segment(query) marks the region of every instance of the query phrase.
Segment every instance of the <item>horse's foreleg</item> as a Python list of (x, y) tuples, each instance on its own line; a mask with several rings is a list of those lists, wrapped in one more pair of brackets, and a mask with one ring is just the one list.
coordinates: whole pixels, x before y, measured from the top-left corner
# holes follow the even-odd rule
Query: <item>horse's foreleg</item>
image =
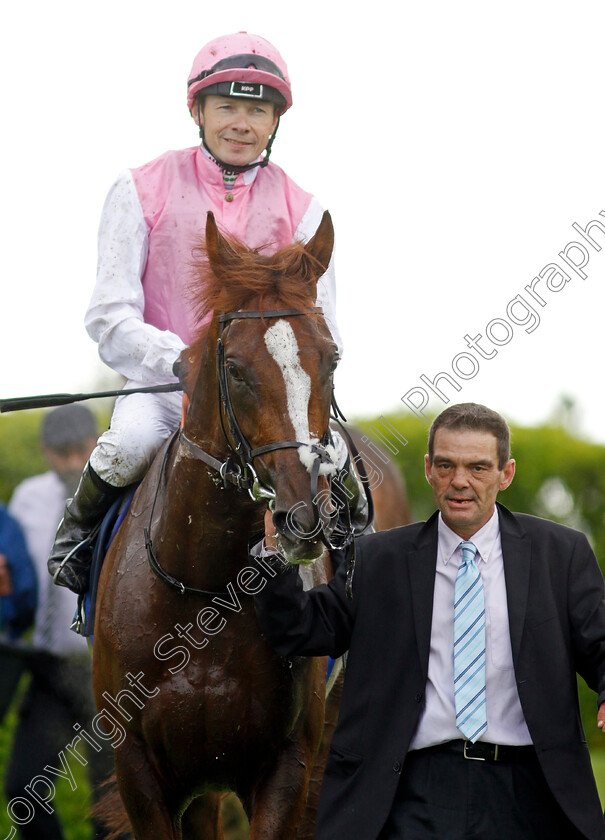
[(117, 781), (122, 799), (130, 820), (135, 840), (181, 840), (180, 831), (177, 832), (171, 812), (166, 802), (165, 793), (149, 760), (145, 746), (132, 736), (128, 734), (125, 740), (114, 753)]
[(224, 840), (221, 815), (221, 794), (208, 793), (193, 800), (184, 813), (181, 822), (182, 840)]
[(250, 816), (250, 829), (249, 840), (295, 840), (305, 806), (313, 754), (309, 746), (299, 742), (289, 741), (279, 755), (272, 772), (263, 778), (253, 791), (249, 805), (247, 809)]

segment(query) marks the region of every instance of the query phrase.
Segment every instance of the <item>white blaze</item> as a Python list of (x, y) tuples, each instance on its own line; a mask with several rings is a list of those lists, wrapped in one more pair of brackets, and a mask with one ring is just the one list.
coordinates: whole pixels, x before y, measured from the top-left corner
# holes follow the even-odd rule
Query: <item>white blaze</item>
[[(287, 409), (294, 431), (296, 440), (305, 444), (318, 443), (318, 438), (311, 438), (308, 420), (308, 409), (311, 392), (311, 379), (300, 364), (298, 343), (292, 327), (287, 321), (280, 319), (266, 331), (264, 338), (268, 351), (279, 367), (284, 379), (286, 390)], [(306, 446), (301, 446), (298, 450), (301, 461), (310, 472), (317, 455)], [(321, 464), (320, 473), (334, 472), (336, 468), (335, 464)], [(327, 447), (333, 460), (336, 460), (331, 447)]]
[(296, 439), (304, 443), (310, 442), (310, 434), (308, 422), (308, 407), (311, 391), (311, 381), (309, 376), (300, 365), (298, 344), (293, 330), (290, 324), (284, 320), (280, 320), (267, 330), (264, 338), (268, 351), (280, 368), (285, 382), (288, 413), (295, 432)]

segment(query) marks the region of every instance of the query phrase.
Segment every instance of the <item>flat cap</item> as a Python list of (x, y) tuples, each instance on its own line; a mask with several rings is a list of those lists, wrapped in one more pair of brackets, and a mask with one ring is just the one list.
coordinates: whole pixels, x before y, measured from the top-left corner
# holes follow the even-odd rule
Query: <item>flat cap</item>
[(90, 410), (83, 406), (74, 404), (57, 407), (44, 416), (41, 429), (41, 441), (43, 445), (51, 449), (79, 442), (91, 437), (98, 437), (98, 431), (96, 419)]

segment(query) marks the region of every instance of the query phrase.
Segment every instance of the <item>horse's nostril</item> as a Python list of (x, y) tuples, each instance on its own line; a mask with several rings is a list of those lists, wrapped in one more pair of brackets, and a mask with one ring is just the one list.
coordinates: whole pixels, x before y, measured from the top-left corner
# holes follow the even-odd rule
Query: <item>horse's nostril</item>
[(294, 506), (287, 511), (278, 511), (273, 514), (273, 521), (278, 531), (283, 535), (291, 539), (301, 540), (302, 539), (310, 539), (316, 536), (321, 527), (316, 521), (311, 507), (303, 503)]
[(279, 532), (284, 533), (287, 526), (287, 513), (283, 512), (274, 512), (273, 517), (273, 522), (276, 528)]

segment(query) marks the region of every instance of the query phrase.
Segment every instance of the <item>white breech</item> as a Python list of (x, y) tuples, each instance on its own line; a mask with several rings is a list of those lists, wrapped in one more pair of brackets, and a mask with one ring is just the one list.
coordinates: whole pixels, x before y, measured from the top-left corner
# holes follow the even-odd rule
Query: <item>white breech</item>
[[(117, 398), (110, 427), (100, 438), (90, 460), (92, 468), (99, 477), (114, 487), (124, 487), (142, 479), (164, 441), (178, 428), (181, 418), (182, 392), (170, 392), (157, 394), (135, 394)], [(124, 388), (138, 387), (139, 383), (128, 382)]]

